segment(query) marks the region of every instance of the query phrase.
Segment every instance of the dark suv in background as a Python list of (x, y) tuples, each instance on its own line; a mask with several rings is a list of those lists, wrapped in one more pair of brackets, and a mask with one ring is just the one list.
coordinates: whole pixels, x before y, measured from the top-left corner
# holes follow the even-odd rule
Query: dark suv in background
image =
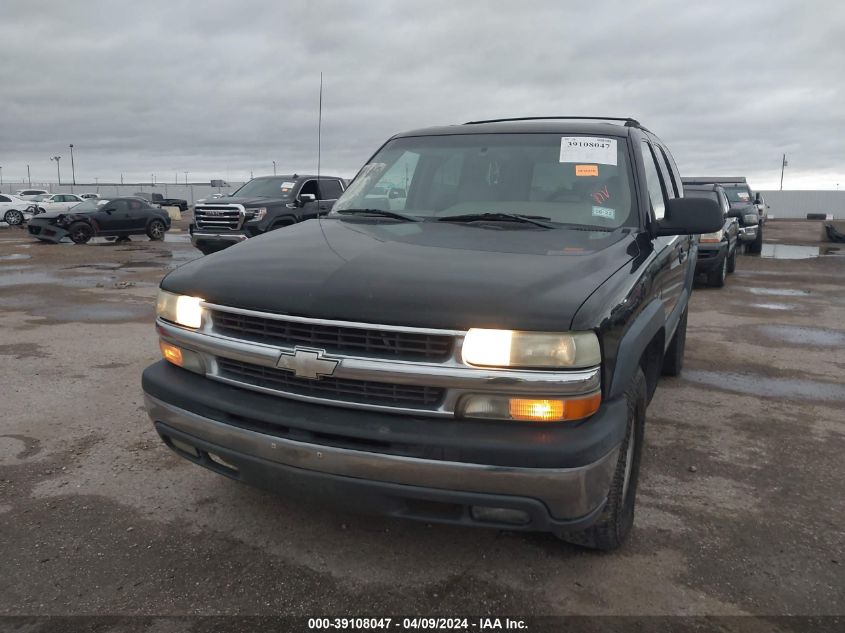
[(251, 180), (230, 195), (195, 204), (193, 221), (189, 228), (192, 244), (206, 255), (268, 231), (287, 226), (328, 213), (333, 203), (345, 190), (345, 181), (339, 177), (321, 175), (318, 182), (317, 176), (296, 174), (292, 175), (258, 177)]
[(369, 160), (323, 222), (307, 222), (254, 238), (244, 245), (180, 266), (161, 281), (156, 321), (164, 359), (142, 374), (147, 409), (163, 442), (183, 457), (226, 476), (293, 495), (322, 493), (358, 508), (427, 521), (510, 529), (543, 530), (586, 546), (610, 550), (621, 545), (632, 527), (647, 409), (661, 374), (678, 375), (683, 363), (688, 307), (697, 256), (696, 235), (720, 230), (725, 219), (716, 201), (684, 196), (673, 157), (660, 139), (631, 118), (613, 122), (555, 117), (542, 120), (502, 120), (416, 130), (391, 137)]
[(724, 217), (724, 223), (721, 229), (715, 232), (701, 235), (699, 239), (698, 258), (695, 270), (697, 274), (706, 274), (708, 286), (723, 287), (728, 273), (733, 273), (736, 267), (736, 262), (738, 243), (738, 229), (737, 212), (732, 212), (724, 188), (720, 185), (684, 185), (685, 196), (711, 199), (719, 204)]
[(683, 179), (684, 185), (696, 185), (717, 184), (721, 185), (725, 192), (731, 207), (731, 211), (738, 220), (739, 226), (738, 236), (741, 243), (745, 245), (747, 252), (758, 254), (762, 251), (763, 237), (763, 228), (767, 215), (765, 211), (766, 207), (762, 200), (761, 193), (754, 194), (748, 184), (745, 177), (692, 177)]

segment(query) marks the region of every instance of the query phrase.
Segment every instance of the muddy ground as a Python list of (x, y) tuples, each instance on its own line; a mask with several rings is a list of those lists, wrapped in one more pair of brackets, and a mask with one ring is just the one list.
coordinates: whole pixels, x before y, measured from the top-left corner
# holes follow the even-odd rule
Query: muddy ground
[(428, 614), (845, 615), (845, 263), (844, 249), (819, 256), (818, 222), (774, 221), (768, 226), (766, 253), (806, 259), (742, 256), (723, 290), (697, 286), (691, 303), (685, 372), (681, 378), (663, 380), (648, 411), (647, 440), (634, 534), (623, 550), (603, 555), (560, 543), (551, 536), (435, 526), (353, 514), (314, 501), (306, 505), (246, 487), (181, 460), (161, 444), (143, 410), (139, 374), (159, 356), (152, 320), (156, 284), (167, 271), (197, 256), (181, 230), (160, 244), (137, 238), (128, 244), (48, 245), (32, 241), (23, 230), (0, 225), (0, 374), (3, 386), (0, 454), (0, 615), (136, 614)]

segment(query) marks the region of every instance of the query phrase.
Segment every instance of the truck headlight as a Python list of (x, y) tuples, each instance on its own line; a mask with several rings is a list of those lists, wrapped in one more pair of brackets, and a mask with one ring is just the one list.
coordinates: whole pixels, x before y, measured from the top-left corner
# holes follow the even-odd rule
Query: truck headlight
[(462, 355), (463, 362), (469, 365), (496, 367), (515, 367), (547, 369), (588, 367), (600, 364), (601, 358), (598, 337), (592, 332), (578, 332), (556, 333), (471, 328), (467, 333), (463, 342)]
[(747, 225), (752, 225), (758, 223), (759, 218), (757, 214), (751, 213), (753, 214), (747, 214), (743, 215), (743, 223)]
[(700, 243), (718, 243), (722, 241), (724, 234), (724, 230), (720, 229), (719, 231), (713, 233), (703, 234), (700, 237)]
[(188, 328), (197, 328), (201, 327), (203, 309), (200, 304), (203, 300), (197, 297), (175, 294), (163, 290), (159, 290), (156, 307), (157, 317)]
[(257, 209), (247, 210), (247, 221), (260, 221), (266, 216), (267, 212), (267, 208), (262, 207)]

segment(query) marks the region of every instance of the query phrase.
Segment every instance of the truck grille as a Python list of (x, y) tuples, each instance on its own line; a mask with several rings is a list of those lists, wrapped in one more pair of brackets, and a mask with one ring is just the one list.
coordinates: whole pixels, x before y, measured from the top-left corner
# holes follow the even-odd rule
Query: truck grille
[(194, 210), (194, 218), (196, 226), (201, 229), (232, 230), (236, 230), (241, 227), (243, 215), (239, 207), (228, 205), (221, 205), (217, 206), (197, 206)]
[(442, 402), (445, 390), (441, 388), (411, 385), (403, 385), (370, 381), (364, 381), (327, 377), (317, 380), (298, 378), (288, 371), (222, 358), (217, 358), (218, 370), (221, 377), (250, 385), (292, 394), (339, 401), (408, 408), (434, 409)]
[(431, 361), (442, 362), (452, 355), (453, 340), (451, 336), (360, 327), (339, 326), (289, 321), (217, 310), (212, 310), (213, 329), (223, 335), (249, 340), (254, 342), (292, 347), (297, 345), (324, 349), (329, 352), (413, 361)]

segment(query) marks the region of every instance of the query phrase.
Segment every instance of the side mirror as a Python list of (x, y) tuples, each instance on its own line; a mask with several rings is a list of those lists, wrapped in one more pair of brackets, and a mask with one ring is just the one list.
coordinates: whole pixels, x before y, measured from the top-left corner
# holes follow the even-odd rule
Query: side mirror
[(316, 201), (316, 195), (312, 194), (299, 194), (299, 201), (301, 206), (311, 203)]
[(755, 195), (754, 200), (755, 204), (762, 204), (761, 194), (758, 191)]
[(716, 201), (704, 198), (693, 198), (675, 198), (668, 201), (664, 217), (656, 222), (655, 233), (658, 236), (685, 235), (692, 235), (716, 232), (722, 228), (724, 220), (721, 208)]
[(743, 214), (742, 210), (734, 208), (735, 209), (731, 209), (726, 213), (726, 217), (737, 218), (741, 218)]

